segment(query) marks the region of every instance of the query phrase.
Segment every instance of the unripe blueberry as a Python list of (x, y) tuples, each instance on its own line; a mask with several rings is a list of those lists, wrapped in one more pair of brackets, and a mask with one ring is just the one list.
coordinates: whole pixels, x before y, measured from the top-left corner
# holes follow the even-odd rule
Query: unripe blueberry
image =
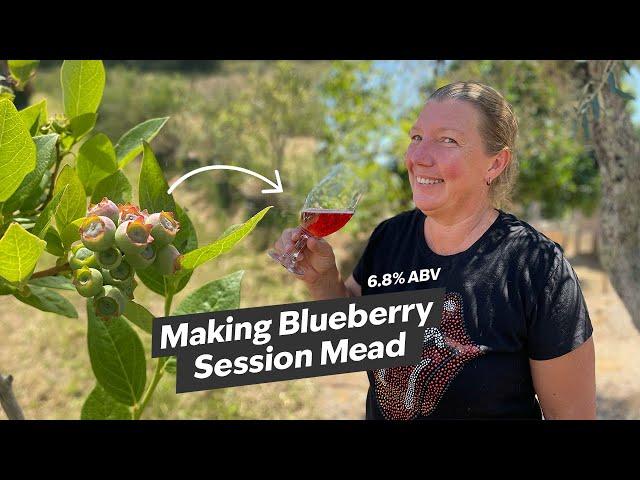
[(84, 245), (81, 240), (76, 240), (78, 241), (75, 241), (71, 244), (70, 249), (71, 253), (74, 254), (81, 248), (85, 246)]
[(179, 230), (180, 225), (175, 219), (172, 212), (166, 212), (162, 211), (157, 213), (153, 213), (148, 217), (146, 221), (153, 226), (151, 233), (154, 239), (154, 244), (158, 247), (171, 243), (175, 240), (176, 235)]
[(113, 246), (116, 228), (114, 223), (109, 217), (93, 215), (87, 217), (80, 227), (80, 231), (81, 239), (85, 247), (95, 251), (103, 251), (107, 250)]
[(135, 270), (127, 261), (122, 261), (119, 266), (115, 268), (110, 270), (109, 273), (110, 277), (115, 281), (127, 281), (134, 276)]
[(147, 245), (153, 241), (153, 237), (149, 234), (152, 227), (144, 222), (144, 217), (139, 216), (134, 220), (126, 220), (118, 226), (115, 236), (115, 242), (119, 249), (127, 255), (141, 252), (145, 249)]
[(91, 297), (100, 294), (103, 288), (103, 278), (101, 272), (95, 268), (82, 267), (74, 272), (74, 278), (73, 282), (79, 294), (85, 297)]
[(154, 263), (154, 265), (158, 272), (164, 275), (171, 275), (181, 268), (179, 261), (181, 255), (174, 245), (169, 244), (158, 249)]
[(95, 256), (94, 252), (84, 247), (80, 247), (82, 248), (77, 249), (76, 253), (71, 255), (69, 262), (69, 265), (72, 270), (76, 270), (83, 267), (98, 268), (99, 266)]
[(103, 287), (104, 291), (94, 297), (94, 307), (97, 315), (103, 318), (116, 317), (122, 314), (125, 310), (127, 299), (125, 295), (119, 288), (112, 285), (106, 285)]
[(119, 215), (118, 219), (120, 224), (126, 221), (134, 220), (141, 215), (145, 220), (149, 215), (147, 209), (140, 211), (138, 206), (128, 203), (118, 204)]
[(102, 197), (104, 198), (98, 203), (94, 205), (90, 205), (88, 216), (95, 215), (100, 216), (104, 216), (110, 218), (117, 226), (119, 219), (119, 210), (117, 205), (106, 197)]
[(134, 299), (134, 291), (137, 286), (137, 283), (134, 277), (131, 277), (130, 279), (124, 282), (120, 285), (118, 286), (128, 299)]
[(137, 253), (126, 254), (125, 259), (137, 270), (142, 270), (152, 265), (156, 257), (156, 247), (154, 242), (147, 245), (141, 252)]
[(105, 269), (111, 270), (117, 267), (121, 264), (122, 260), (122, 255), (120, 251), (116, 247), (112, 247), (107, 250), (94, 253), (99, 266)]

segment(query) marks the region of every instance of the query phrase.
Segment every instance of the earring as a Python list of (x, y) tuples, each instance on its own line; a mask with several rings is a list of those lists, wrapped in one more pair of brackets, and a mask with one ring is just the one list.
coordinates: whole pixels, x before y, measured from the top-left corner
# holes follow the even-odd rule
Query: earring
[(489, 186), (490, 186), (492, 179), (488, 179), (490, 180), (486, 181), (486, 185)]

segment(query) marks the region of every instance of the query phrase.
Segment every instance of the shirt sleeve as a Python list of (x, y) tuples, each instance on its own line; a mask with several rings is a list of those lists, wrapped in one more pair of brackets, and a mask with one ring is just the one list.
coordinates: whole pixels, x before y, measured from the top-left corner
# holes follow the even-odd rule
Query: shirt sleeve
[(528, 339), (529, 357), (534, 360), (546, 360), (561, 356), (572, 351), (584, 343), (591, 337), (593, 330), (586, 303), (576, 273), (560, 249), (557, 249), (553, 270), (547, 279), (535, 303), (528, 326)]

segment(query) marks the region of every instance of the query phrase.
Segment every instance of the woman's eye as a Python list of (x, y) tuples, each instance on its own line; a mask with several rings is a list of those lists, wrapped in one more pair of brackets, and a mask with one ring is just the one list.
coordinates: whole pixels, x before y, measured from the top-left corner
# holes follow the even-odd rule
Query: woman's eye
[(443, 137), (444, 144), (445, 143), (450, 143), (457, 144), (456, 140), (450, 137)]
[(423, 139), (422, 138), (421, 136), (416, 134), (411, 137), (411, 140), (415, 142), (415, 141), (419, 141)]

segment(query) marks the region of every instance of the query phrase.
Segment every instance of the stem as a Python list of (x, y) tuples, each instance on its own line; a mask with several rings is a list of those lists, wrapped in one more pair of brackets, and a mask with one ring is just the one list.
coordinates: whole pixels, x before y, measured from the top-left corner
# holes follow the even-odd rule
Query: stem
[[(169, 358), (170, 357), (160, 357), (157, 362), (153, 377), (149, 386), (138, 405), (134, 406), (133, 415), (134, 420), (139, 420), (141, 416), (156, 388), (160, 380), (164, 374), (164, 367)], [(165, 298), (164, 311), (165, 316), (169, 316), (174, 293), (167, 293)]]
[(54, 276), (61, 272), (70, 271), (71, 269), (68, 263), (64, 263), (64, 264), (34, 273), (30, 278), (38, 278), (50, 276)]
[(9, 420), (25, 420), (24, 414), (13, 392), (12, 387), (13, 378), (10, 374), (6, 377), (0, 374), (0, 405), (5, 412)]

